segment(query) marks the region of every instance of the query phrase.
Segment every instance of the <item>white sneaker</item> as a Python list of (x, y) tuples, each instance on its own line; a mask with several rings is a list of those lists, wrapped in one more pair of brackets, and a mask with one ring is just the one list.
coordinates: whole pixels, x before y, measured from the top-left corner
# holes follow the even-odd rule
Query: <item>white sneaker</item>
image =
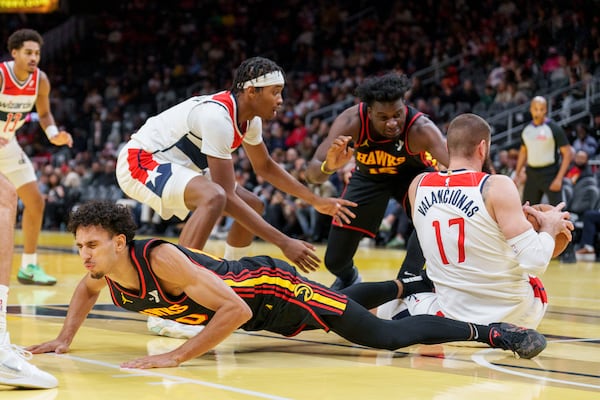
[(162, 318), (150, 316), (147, 321), (147, 326), (148, 330), (158, 335), (167, 337), (176, 338), (188, 339), (195, 336), (204, 329), (204, 325), (190, 325), (182, 324), (172, 320), (162, 319)]
[(58, 382), (55, 377), (39, 369), (28, 362), (32, 357), (31, 353), (18, 346), (11, 344), (8, 332), (0, 336), (0, 385), (4, 385), (27, 388), (38, 389), (50, 389), (58, 386)]

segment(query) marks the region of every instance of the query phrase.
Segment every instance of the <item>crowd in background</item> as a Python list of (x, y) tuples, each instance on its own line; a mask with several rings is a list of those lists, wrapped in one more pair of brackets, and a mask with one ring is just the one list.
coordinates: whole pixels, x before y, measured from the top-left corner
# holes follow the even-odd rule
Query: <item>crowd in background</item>
[[(600, 14), (590, 1), (527, 2), (510, 0), (473, 2), (458, 1), (392, 2), (288, 0), (276, 3), (256, 0), (241, 4), (232, 0), (208, 1), (179, 0), (170, 2), (129, 0), (118, 3), (120, 8), (92, 15), (80, 15), (82, 35), (53, 54), (42, 53), (41, 66), (52, 82), (51, 107), (56, 120), (74, 135), (73, 149), (51, 147), (34, 118), (19, 131), (18, 139), (37, 167), (40, 187), (47, 201), (44, 229), (64, 229), (69, 209), (89, 198), (108, 198), (126, 201), (116, 182), (114, 170), (117, 151), (147, 118), (190, 96), (220, 91), (230, 87), (233, 69), (249, 56), (262, 55), (277, 61), (287, 72), (283, 108), (275, 119), (264, 124), (263, 138), (274, 159), (303, 182), (305, 164), (328, 131), (330, 120), (319, 117), (307, 118), (311, 112), (340, 101), (354, 101), (353, 90), (365, 77), (392, 70), (412, 76), (423, 69), (447, 60), (456, 59), (431, 83), (414, 76), (408, 102), (429, 115), (442, 131), (456, 113), (469, 111), (484, 115), (518, 104), (526, 103), (535, 95), (600, 75)], [(255, 175), (241, 147), (234, 155), (238, 183), (258, 194), (266, 204), (265, 219), (287, 234), (316, 242), (326, 238), (329, 221), (307, 205), (278, 191)], [(597, 156), (600, 133), (600, 111), (595, 110), (595, 117), (565, 127), (577, 151), (583, 149), (591, 160)], [(27, 26), (43, 33), (65, 22), (71, 16), (59, 13), (51, 15), (0, 16), (4, 41), (13, 30)], [(400, 246), (410, 226), (398, 205), (391, 204), (377, 241)], [(177, 234), (177, 221), (162, 221), (141, 205), (134, 203), (141, 232)], [(514, 150), (504, 149), (493, 156), (499, 173), (511, 174), (516, 162)], [(340, 195), (348, 171), (340, 171), (325, 185), (312, 188), (328, 195)], [(229, 222), (225, 218), (214, 233), (217, 237), (225, 232)]]

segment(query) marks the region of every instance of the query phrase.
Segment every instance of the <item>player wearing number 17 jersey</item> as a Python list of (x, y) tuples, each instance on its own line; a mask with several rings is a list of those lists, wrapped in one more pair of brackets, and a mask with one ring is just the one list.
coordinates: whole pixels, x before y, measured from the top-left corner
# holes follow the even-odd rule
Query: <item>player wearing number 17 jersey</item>
[(501, 320), (532, 328), (536, 327), (543, 317), (547, 304), (546, 294), (540, 280), (534, 276), (545, 272), (552, 255), (556, 235), (564, 229), (572, 229), (567, 213), (561, 211), (563, 203), (547, 213), (534, 213), (541, 225), (539, 232), (535, 232), (523, 213), (517, 188), (510, 179), (502, 175), (490, 175), (482, 172), (482, 167), (489, 157), (490, 127), (484, 120), (473, 114), (464, 114), (454, 119), (448, 128), (447, 139), (450, 163), (447, 171), (421, 174), (412, 181), (409, 191), (413, 222), (426, 259), (427, 274), (435, 286), (435, 293), (419, 297), (418, 302), (407, 301), (411, 314), (426, 313), (442, 315), (449, 318), (473, 320), (480, 324)]
[(57, 282), (54, 277), (47, 275), (38, 264), (36, 250), (44, 214), (44, 201), (39, 191), (33, 165), (21, 148), (15, 136), (16, 132), (25, 122), (25, 118), (35, 105), (39, 118), (40, 124), (52, 144), (72, 146), (72, 139), (69, 133), (57, 129), (49, 104), (50, 82), (45, 73), (38, 68), (43, 40), (39, 33), (30, 29), (22, 29), (12, 33), (8, 40), (8, 49), (14, 59), (0, 64), (0, 171), (15, 187), (24, 207), (22, 226), (24, 241), (24, 250), (21, 267), (17, 278), (23, 284), (53, 285)]

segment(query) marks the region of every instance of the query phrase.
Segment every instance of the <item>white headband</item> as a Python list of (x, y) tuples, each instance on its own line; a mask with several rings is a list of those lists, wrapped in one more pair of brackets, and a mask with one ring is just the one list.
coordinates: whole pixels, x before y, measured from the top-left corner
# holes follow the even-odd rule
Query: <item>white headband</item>
[(276, 70), (257, 77), (253, 79), (247, 81), (243, 83), (243, 90), (251, 86), (256, 87), (263, 87), (275, 85), (284, 85), (285, 81), (283, 75), (280, 71)]

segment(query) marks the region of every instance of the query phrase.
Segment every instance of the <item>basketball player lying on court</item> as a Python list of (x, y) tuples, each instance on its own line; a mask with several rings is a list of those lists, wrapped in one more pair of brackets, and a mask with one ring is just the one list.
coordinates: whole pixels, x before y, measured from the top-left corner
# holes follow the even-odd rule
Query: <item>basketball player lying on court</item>
[(547, 345), (544, 336), (535, 331), (504, 323), (479, 325), (428, 315), (415, 316), (396, 321), (379, 319), (367, 310), (394, 299), (418, 291), (423, 283), (392, 281), (358, 284), (337, 292), (303, 277), (287, 262), (265, 256), (246, 257), (236, 261), (226, 261), (196, 250), (189, 249), (157, 239), (134, 240), (136, 226), (130, 213), (126, 208), (107, 202), (94, 201), (83, 205), (71, 215), (69, 230), (74, 233), (79, 253), (88, 272), (75, 289), (63, 327), (56, 339), (27, 348), (33, 353), (67, 353), (76, 333), (97, 300), (101, 289), (108, 285), (114, 304), (128, 310), (161, 317), (192, 325), (206, 324), (205, 328), (174, 350), (166, 353), (139, 358), (122, 364), (126, 368), (175, 367), (212, 349), (238, 328), (249, 331), (265, 330), (289, 336), (311, 329), (331, 330), (351, 342), (373, 348), (393, 350), (418, 343), (431, 344), (455, 341), (475, 341), (514, 352), (518, 357), (531, 358), (540, 353)]

